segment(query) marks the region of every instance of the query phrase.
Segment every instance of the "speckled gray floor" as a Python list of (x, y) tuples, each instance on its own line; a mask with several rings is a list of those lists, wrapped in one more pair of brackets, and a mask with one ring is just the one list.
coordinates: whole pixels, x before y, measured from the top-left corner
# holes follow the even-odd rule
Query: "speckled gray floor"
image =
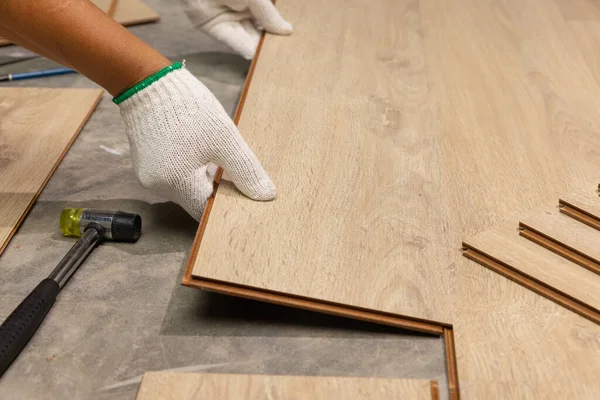
[[(0, 260), (0, 318), (5, 318), (32, 288), (49, 273), (73, 243), (72, 239), (63, 238), (58, 230), (57, 221), (61, 209), (67, 206), (125, 210), (140, 213), (144, 223), (144, 234), (136, 245), (107, 243), (96, 250), (64, 289), (51, 312), (27, 348), (0, 381), (0, 399), (134, 399), (141, 376), (146, 370), (165, 370), (276, 374), (398, 377), (438, 379), (445, 398), (446, 377), (443, 342), (440, 338), (414, 334), (338, 318), (209, 293), (180, 286), (180, 279), (197, 224), (177, 206), (150, 194), (139, 186), (132, 172), (124, 129), (117, 108), (106, 94)], [(163, 17), (160, 23), (129, 28), (136, 34), (175, 60), (186, 59), (188, 68), (213, 90), (228, 111), (233, 112), (250, 64), (192, 28), (176, 0), (146, 0)], [(92, 87), (93, 83), (77, 74), (12, 83), (19, 86)], [(35, 59), (1, 67), (0, 73), (41, 69), (53, 65), (45, 60)], [(0, 64), (14, 57), (28, 56), (28, 52), (15, 46), (0, 48)]]

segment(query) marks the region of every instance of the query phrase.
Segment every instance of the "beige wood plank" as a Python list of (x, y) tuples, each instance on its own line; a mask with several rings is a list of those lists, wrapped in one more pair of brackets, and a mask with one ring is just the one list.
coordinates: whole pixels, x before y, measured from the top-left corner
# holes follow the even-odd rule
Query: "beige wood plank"
[(0, 88), (0, 214), (1, 218), (0, 231), (0, 254), (3, 250), (62, 158), (101, 97), (102, 89), (54, 89), (32, 88), (6, 88)]
[(577, 45), (581, 51), (587, 64), (594, 75), (597, 82), (600, 82), (600, 61), (598, 55), (600, 52), (600, 17), (598, 20), (590, 21), (571, 21), (568, 25), (576, 40)]
[[(447, 304), (441, 291), (448, 291), (447, 276), (435, 273), (445, 262), (447, 243), (442, 210), (431, 202), (442, 190), (437, 133), (431, 125), (433, 110), (429, 100), (417, 3), (404, 1), (379, 1), (374, 5), (356, 1), (349, 6), (330, 1), (319, 17), (328, 21), (314, 22), (316, 2), (280, 2), (284, 14), (294, 16), (297, 34), (287, 38), (269, 37), (262, 48), (260, 68), (256, 69), (239, 126), (252, 147), (262, 158), (265, 166), (278, 186), (278, 199), (268, 203), (250, 202), (227, 183), (221, 184), (193, 274), (199, 276), (328, 301), (438, 320), (445, 318)], [(322, 54), (316, 62), (299, 63), (292, 60), (302, 54)], [(228, 237), (228, 251), (222, 251), (222, 237)], [(268, 119), (259, 115), (266, 107), (270, 110)], [(438, 284), (427, 284), (431, 278)], [(256, 232), (253, 239), (247, 232)], [(283, 147), (294, 154), (282, 152)]]
[(590, 190), (586, 192), (573, 193), (560, 197), (560, 205), (563, 207), (560, 211), (576, 218), (578, 217), (587, 219), (587, 221), (581, 221), (587, 223), (591, 226), (596, 225), (600, 219), (600, 198), (597, 191)]
[[(600, 389), (596, 371), (600, 368), (600, 329), (599, 325), (582, 317), (478, 264), (465, 260), (464, 266), (469, 268), (461, 282), (466, 288), (457, 300), (464, 311), (455, 315), (453, 322), (462, 399), (515, 399), (539, 398), (548, 399), (593, 399), (597, 397), (582, 394), (597, 393)], [(549, 387), (560, 388), (556, 393)]]
[[(125, 26), (133, 25), (157, 21), (161, 18), (157, 13), (140, 0), (118, 0), (113, 17), (115, 20)], [(97, 7), (106, 12), (109, 10), (112, 0), (91, 0)], [(8, 45), (12, 43), (8, 40), (0, 37), (0, 46)]]
[[(160, 19), (160, 16), (153, 10), (143, 2), (139, 0), (118, 0), (113, 18), (123, 25), (127, 26), (156, 21)], [(111, 1), (112, 0), (92, 0), (96, 5), (104, 11), (108, 11)]]
[[(383, 2), (364, 11), (356, 4), (315, 30), (313, 21), (298, 25), (301, 34), (286, 38), (269, 37), (259, 57), (268, 60), (256, 71), (240, 123), (241, 130), (257, 153), (267, 155), (261, 159), (278, 185), (279, 199), (267, 204), (248, 201), (227, 183), (220, 187), (209, 221), (193, 271), (193, 276), (438, 321), (448, 321), (448, 294), (451, 290), (448, 253), (456, 249), (463, 233), (474, 233), (568, 190), (566, 185), (592, 180), (586, 151), (561, 140), (562, 130), (549, 130), (553, 109), (548, 109), (543, 94), (525, 70), (519, 44), (482, 5), (470, 4), (459, 28), (435, 3), (428, 10), (427, 33), (429, 63), (445, 68), (430, 68), (431, 87), (438, 88), (439, 107), (432, 103), (425, 66), (418, 6), (415, 2)], [(283, 70), (278, 65), (287, 63), (287, 47), (308, 54), (319, 37), (333, 38), (321, 46), (341, 48), (338, 52), (315, 49), (324, 55), (319, 62), (296, 63)], [(283, 1), (280, 7), (303, 22), (311, 12), (309, 2), (295, 5)], [(381, 22), (392, 13), (405, 22), (386, 28)], [(402, 123), (388, 125), (393, 113), (402, 114)], [(596, 141), (588, 131), (578, 133), (582, 141)], [(447, 38), (449, 29), (469, 44)], [(377, 26), (390, 37), (373, 33), (372, 26)], [(228, 251), (222, 251), (223, 237), (228, 237)], [(533, 39), (529, 47), (541, 53)], [(511, 118), (506, 117), (502, 109), (510, 109)], [(303, 132), (311, 132), (310, 141)], [(267, 109), (270, 117), (261, 115)]]
[[(456, 309), (465, 311), (455, 313), (453, 321), (458, 357), (459, 378), (465, 383), (463, 396), (470, 398), (594, 398), (600, 387), (592, 372), (600, 367), (600, 329), (598, 325), (528, 290), (523, 290), (494, 272), (471, 262), (458, 262), (457, 303)], [(577, 156), (561, 151), (561, 170), (568, 175), (567, 190), (586, 188), (598, 180), (589, 175), (598, 143), (597, 122), (589, 123), (599, 115), (581, 102), (581, 98), (597, 107), (597, 85), (591, 74), (585, 71), (583, 57), (575, 51), (577, 47), (564, 22), (550, 1), (502, 1), (505, 19), (518, 28), (510, 31), (518, 41), (515, 51), (520, 52), (531, 83), (536, 86), (544, 104), (544, 113), (539, 116), (528, 114), (531, 119), (539, 118), (548, 135), (545, 141), (553, 146), (574, 151)], [(519, 190), (500, 193), (501, 201), (518, 202)], [(539, 203), (554, 201), (562, 192), (549, 193), (537, 197)], [(457, 14), (471, 8), (471, 3), (461, 8), (455, 6), (448, 19), (460, 18)], [(553, 160), (547, 159), (540, 168), (537, 179), (547, 179), (546, 165), (550, 165)], [(512, 212), (506, 212), (505, 220), (516, 221)], [(512, 120), (513, 115), (502, 108), (507, 119)], [(548, 184), (557, 189), (561, 186), (553, 182)], [(521, 159), (516, 158), (515, 163), (521, 166)], [(557, 391), (545, 389), (551, 387), (562, 389)], [(578, 174), (588, 175), (583, 181)], [(469, 389), (474, 387), (482, 391), (475, 392)]]
[(580, 21), (591, 20), (600, 21), (600, 2), (597, 0), (552, 0), (557, 4), (564, 19), (568, 21)]
[[(547, 382), (536, 385), (524, 384), (516, 384), (513, 382), (493, 383), (495, 384), (472, 382), (466, 381), (463, 385), (462, 395), (466, 398), (481, 399), (501, 398), (506, 399), (515, 399), (544, 400), (552, 398), (565, 399), (595, 399), (600, 398), (600, 389), (596, 386), (588, 385), (580, 386), (576, 388), (565, 388), (564, 385), (553, 382)], [(496, 397), (498, 393), (502, 393), (502, 397)]]
[[(593, 272), (581, 267), (574, 263), (558, 255), (519, 235), (516, 224), (511, 224), (491, 229), (465, 241), (467, 247), (472, 248), (518, 271), (526, 276), (531, 277), (549, 286), (559, 292), (565, 294), (590, 306), (600, 315), (600, 278)], [(532, 221), (534, 225), (538, 219), (532, 218), (527, 220)], [(544, 224), (554, 229), (556, 225)], [(567, 221), (568, 217), (557, 215)], [(573, 220), (573, 224), (580, 224)], [(600, 237), (600, 232), (595, 235)]]
[[(410, 317), (454, 325), (459, 379), (495, 398), (526, 397), (530, 389), (552, 382), (565, 388), (554, 398), (577, 397), (581, 387), (598, 388), (594, 371), (600, 369), (600, 326), (459, 255), (461, 239), (510, 219), (516, 223), (519, 216), (564, 193), (596, 182), (600, 89), (556, 4), (538, 0), (446, 0), (349, 2), (278, 1), (278, 6), (295, 25), (296, 33), (290, 38), (266, 37), (238, 126), (279, 187), (279, 198), (272, 203), (255, 203), (238, 194), (228, 182), (221, 182), (204, 232), (201, 228), (185, 279), (187, 285), (219, 288), (230, 293), (319, 310), (318, 304), (341, 303), (375, 316)], [(518, 389), (505, 391), (513, 382)]]
[[(600, 273), (600, 231), (580, 222), (561, 213), (558, 207), (553, 207), (541, 212), (521, 219), (522, 235), (552, 250), (593, 271)], [(600, 275), (596, 279), (596, 284), (600, 286)]]
[(165, 372), (147, 372), (144, 376), (137, 395), (137, 400), (185, 400), (200, 399), (207, 400), (244, 399), (280, 399), (284, 400), (301, 399), (329, 400), (334, 399), (354, 400), (363, 399), (399, 399), (432, 400), (431, 388), (432, 382), (427, 380), (409, 379), (386, 379), (364, 378), (250, 375), (181, 373)]

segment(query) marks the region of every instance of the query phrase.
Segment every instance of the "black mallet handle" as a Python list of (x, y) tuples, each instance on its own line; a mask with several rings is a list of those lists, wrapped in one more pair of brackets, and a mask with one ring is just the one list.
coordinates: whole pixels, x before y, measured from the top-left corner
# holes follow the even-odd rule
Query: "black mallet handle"
[(92, 221), (86, 228), (82, 237), (78, 240), (53, 271), (49, 277), (40, 282), (36, 288), (31, 292), (0, 326), (0, 378), (14, 360), (25, 347), (42, 322), (54, 303), (59, 292), (89, 254), (100, 242), (104, 234), (104, 227)]
[(8, 317), (0, 326), (0, 377), (6, 371), (13, 361), (27, 344), (53, 305), (60, 290), (58, 283), (52, 279), (46, 278), (40, 282), (37, 286)]

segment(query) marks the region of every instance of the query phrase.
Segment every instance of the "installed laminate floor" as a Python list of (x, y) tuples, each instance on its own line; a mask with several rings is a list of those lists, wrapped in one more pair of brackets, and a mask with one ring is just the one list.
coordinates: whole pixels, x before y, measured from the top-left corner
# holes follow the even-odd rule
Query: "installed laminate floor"
[[(453, 326), (461, 394), (471, 397), (484, 393), (501, 397), (510, 393), (546, 393), (586, 397), (600, 390), (593, 371), (600, 369), (599, 326), (499, 275), (461, 257), (461, 239), (515, 218), (564, 192), (589, 186), (596, 179), (600, 98), (595, 62), (599, 8), (590, 0), (578, 0), (569, 7), (558, 1), (527, 0), (483, 1), (436, 0), (296, 2), (280, 0), (277, 7), (296, 25), (292, 37), (267, 36), (258, 59), (238, 126), (278, 186), (279, 198), (268, 204), (251, 202), (223, 180), (207, 212), (184, 280), (186, 284), (246, 296), (433, 332), (436, 326)], [(562, 387), (561, 391), (548, 392), (551, 383)]]

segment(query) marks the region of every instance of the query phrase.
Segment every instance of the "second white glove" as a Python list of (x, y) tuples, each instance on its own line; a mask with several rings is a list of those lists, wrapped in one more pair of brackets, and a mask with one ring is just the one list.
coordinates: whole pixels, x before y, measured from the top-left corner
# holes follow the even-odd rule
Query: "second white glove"
[(270, 0), (182, 0), (184, 10), (194, 26), (227, 45), (246, 59), (252, 59), (256, 50), (260, 37), (260, 28), (270, 33), (281, 35), (288, 35), (292, 33), (293, 29), (291, 25), (285, 21)]

